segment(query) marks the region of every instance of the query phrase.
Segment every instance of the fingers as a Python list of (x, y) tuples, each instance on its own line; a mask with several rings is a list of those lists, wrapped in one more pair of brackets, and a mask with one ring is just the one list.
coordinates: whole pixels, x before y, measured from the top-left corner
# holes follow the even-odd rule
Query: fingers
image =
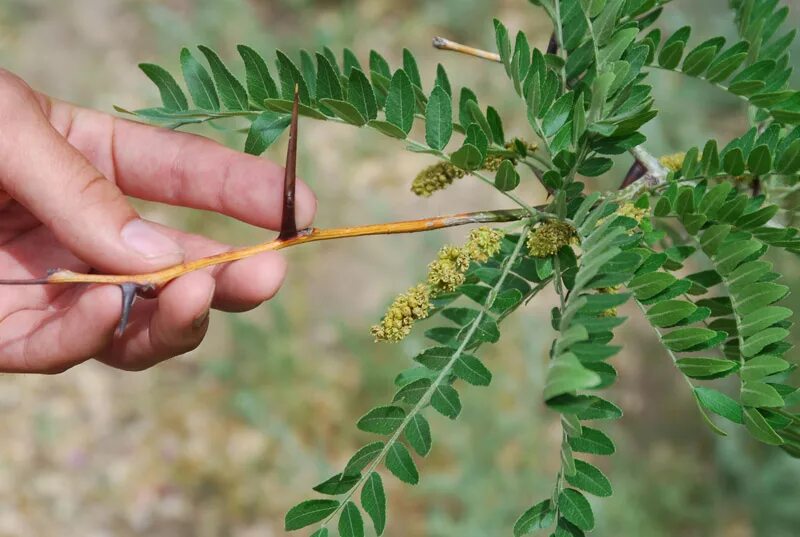
[[(118, 119), (95, 111), (77, 109), (68, 104), (52, 101), (50, 115), (53, 125), (66, 136), (70, 143), (87, 156), (128, 195), (148, 200), (219, 212), (260, 227), (279, 229), (281, 219), (284, 175), (282, 167), (260, 158), (227, 148), (206, 138)], [(316, 211), (316, 199), (308, 186), (298, 180), (296, 195), (296, 216), (299, 229), (310, 226)]]
[[(213, 301), (212, 307), (226, 311), (245, 311), (253, 308), (274, 296), (280, 287), (286, 275), (286, 262), (281, 252), (264, 252), (264, 253), (234, 262), (212, 267), (206, 270), (216, 279), (216, 290)], [(171, 238), (187, 252), (187, 259), (195, 259), (212, 255), (232, 249), (232, 247), (197, 235), (189, 234), (162, 226), (160, 230)]]
[(112, 286), (99, 286), (71, 293), (71, 306), (63, 309), (31, 310), (21, 310), (6, 317), (0, 325), (0, 372), (59, 373), (99, 353), (109, 345), (120, 314), (120, 290)]
[(183, 354), (197, 347), (205, 335), (208, 325), (208, 315), (214, 293), (215, 282), (211, 275), (204, 272), (194, 272), (181, 277), (172, 282), (161, 292), (157, 301), (149, 301), (135, 306), (130, 324), (122, 336), (113, 339), (110, 345), (97, 358), (110, 366), (128, 370), (142, 370), (169, 358)]
[(61, 242), (86, 263), (101, 270), (117, 272), (142, 272), (155, 270), (181, 262), (184, 254), (179, 246), (138, 217), (120, 190), (60, 135), (49, 123), (35, 94), (21, 80), (6, 72), (0, 71), (0, 145), (0, 187), (29, 210), (56, 235)]

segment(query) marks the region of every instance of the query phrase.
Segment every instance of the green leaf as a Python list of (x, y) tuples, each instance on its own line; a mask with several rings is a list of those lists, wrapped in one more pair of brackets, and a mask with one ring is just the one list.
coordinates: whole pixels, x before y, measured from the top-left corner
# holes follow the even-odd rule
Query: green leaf
[(332, 99), (340, 102), (344, 98), (339, 76), (334, 70), (329, 61), (322, 54), (316, 53), (317, 66), (316, 79), (316, 95), (317, 99)]
[(364, 510), (370, 517), (374, 525), (375, 531), (378, 536), (382, 535), (385, 529), (386, 521), (386, 497), (381, 477), (377, 472), (373, 472), (369, 476), (363, 486), (361, 493), (361, 503)]
[(428, 368), (437, 371), (443, 369), (448, 363), (452, 357), (455, 351), (449, 347), (440, 346), (427, 349), (415, 357), (414, 360)]
[(784, 406), (784, 400), (773, 386), (763, 382), (755, 381), (746, 381), (742, 384), (741, 391), (741, 401), (743, 405), (753, 407), (780, 407)]
[(782, 174), (789, 174), (800, 170), (800, 138), (792, 142), (782, 153), (778, 159), (775, 167), (778, 172)]
[(387, 121), (400, 129), (407, 135), (410, 131), (413, 124), (415, 109), (415, 95), (410, 81), (406, 73), (402, 70), (397, 70), (392, 78), (386, 102), (385, 109)]
[(687, 327), (674, 330), (662, 336), (662, 342), (668, 348), (674, 351), (685, 351), (713, 339), (717, 336), (717, 332), (706, 328), (692, 327)]
[(612, 495), (612, 488), (610, 483), (606, 476), (596, 467), (584, 461), (576, 459), (574, 462), (576, 471), (573, 475), (566, 475), (566, 481), (573, 486), (584, 491), (599, 497), (607, 497)]
[(682, 300), (668, 300), (656, 304), (647, 311), (647, 317), (651, 324), (657, 327), (661, 328), (673, 326), (684, 319), (690, 316), (697, 309), (696, 305), (690, 302)]
[(501, 163), (495, 177), (495, 186), (501, 191), (510, 191), (515, 189), (519, 185), (520, 177), (513, 164), (510, 160), (506, 159), (501, 162)]
[(493, 21), (495, 32), (496, 42), (500, 58), (505, 67), (506, 72), (509, 76), (511, 73), (510, 69), (511, 53), (511, 45), (507, 28), (502, 22), (495, 18)]
[(772, 158), (769, 146), (762, 144), (752, 150), (748, 157), (747, 166), (751, 173), (758, 175), (766, 174), (770, 171), (772, 164)]
[(406, 414), (403, 408), (396, 406), (380, 406), (372, 409), (358, 420), (357, 424), (357, 428), (363, 431), (387, 435), (393, 433), (401, 424)]
[(734, 292), (733, 300), (734, 308), (739, 316), (744, 318), (749, 314), (754, 312), (779, 300), (787, 294), (788, 288), (783, 285), (770, 282), (758, 282), (747, 286), (739, 293)]
[(416, 452), (421, 456), (426, 456), (430, 451), (432, 444), (432, 438), (429, 423), (425, 417), (417, 412), (412, 418), (404, 430), (404, 434), (409, 443)]
[(388, 136), (399, 139), (405, 139), (408, 134), (395, 125), (386, 121), (376, 120), (372, 120), (368, 122), (368, 126)]
[(761, 355), (753, 358), (745, 362), (740, 371), (740, 375), (743, 381), (756, 381), (776, 373), (787, 370), (791, 365), (785, 360), (776, 356), (768, 355)]
[(374, 120), (377, 116), (377, 104), (374, 92), (370, 83), (365, 74), (360, 70), (354, 68), (350, 73), (348, 81), (347, 101), (357, 109), (362, 116), (368, 120)]
[(493, 375), (479, 359), (471, 355), (462, 354), (455, 363), (453, 369), (453, 373), (460, 378), (470, 384), (478, 386), (489, 386)]
[(548, 370), (544, 392), (544, 398), (547, 400), (560, 395), (595, 387), (601, 382), (601, 378), (596, 373), (585, 368), (572, 353), (567, 353), (556, 357), (551, 362)]
[[(194, 103), (198, 108), (206, 110), (217, 111), (220, 109), (219, 99), (213, 82), (208, 72), (193, 56), (187, 48), (182, 48), (180, 55), (180, 59), (182, 71), (185, 80), (190, 94)], [(262, 99), (255, 102), (262, 103)]]
[(241, 84), (230, 72), (219, 58), (215, 52), (207, 47), (201, 45), (197, 47), (205, 56), (209, 64), (222, 104), (229, 110), (248, 110), (249, 108), (247, 92)]
[(278, 62), (279, 77), (281, 86), (281, 98), (288, 101), (293, 101), (295, 89), (295, 85), (299, 88), (299, 102), (307, 106), (311, 104), (308, 86), (301, 72), (288, 56), (280, 50), (276, 50), (276, 54)]
[[(279, 98), (279, 93), (276, 85), (263, 58), (255, 51), (251, 48), (244, 45), (238, 45), (237, 49), (245, 64), (247, 91), (252, 101), (256, 103), (260, 103), (269, 98)], [(197, 99), (192, 93), (196, 103)]]
[(625, 0), (608, 0), (606, 6), (593, 22), (594, 33), (598, 47), (604, 47), (613, 34), (617, 21), (620, 10), (625, 2)]
[(606, 434), (599, 430), (583, 426), (581, 436), (577, 437), (570, 437), (568, 440), (571, 449), (576, 452), (593, 454), (598, 455), (610, 455), (616, 452), (615, 446), (612, 440)]
[(163, 105), (165, 109), (173, 111), (183, 111), (188, 110), (188, 105), (186, 97), (171, 74), (163, 68), (154, 64), (142, 63), (138, 66), (145, 74), (158, 88)]
[(399, 479), (404, 482), (413, 485), (417, 484), (419, 480), (419, 476), (418, 471), (407, 449), (403, 444), (396, 442), (392, 444), (387, 453), (385, 463), (387, 469)]
[(593, 513), (590, 504), (583, 494), (576, 490), (567, 488), (559, 494), (558, 501), (558, 506), (560, 514), (567, 520), (582, 530), (589, 531), (593, 528), (595, 523)]
[(704, 72), (710, 65), (719, 50), (719, 46), (702, 43), (686, 55), (682, 67), (682, 71), (689, 76), (697, 76)]
[(350, 458), (343, 472), (344, 475), (356, 475), (360, 474), (362, 470), (378, 456), (384, 447), (384, 443), (380, 441), (376, 441), (361, 448)]
[(331, 499), (314, 499), (305, 501), (291, 508), (285, 517), (285, 531), (291, 531), (299, 529), (323, 520), (333, 513), (340, 505), (339, 501)]
[(551, 500), (547, 499), (535, 505), (529, 509), (519, 517), (514, 526), (514, 536), (519, 537), (533, 532), (538, 529), (544, 529), (549, 527), (554, 523), (556, 513), (553, 508)]
[(366, 124), (366, 118), (350, 103), (345, 101), (323, 98), (319, 102), (327, 108), (331, 110), (336, 116), (350, 124), (358, 126), (362, 126)]
[(453, 130), (452, 107), (450, 95), (440, 86), (435, 86), (427, 103), (425, 114), (426, 141), (429, 146), (434, 149), (441, 150), (446, 146), (450, 139)]
[(676, 41), (665, 45), (659, 53), (658, 60), (660, 66), (666, 69), (674, 69), (680, 63), (686, 43), (683, 41)]
[(702, 379), (711, 377), (715, 377), (723, 373), (734, 370), (738, 367), (738, 363), (730, 360), (717, 358), (703, 357), (690, 357), (680, 359), (676, 361), (676, 365), (684, 375), (693, 378)]
[(743, 411), (744, 415), (744, 424), (752, 436), (762, 442), (771, 445), (781, 445), (784, 443), (782, 439), (769, 424), (759, 411), (755, 408), (744, 407)]
[(585, 160), (578, 168), (578, 173), (587, 177), (596, 177), (601, 175), (611, 169), (613, 162), (611, 159), (603, 157), (593, 157)]
[(289, 125), (291, 121), (290, 116), (269, 111), (263, 111), (251, 124), (245, 144), (245, 152), (254, 155), (260, 155), (279, 138)]
[(328, 528), (323, 527), (314, 532), (310, 537), (329, 537), (329, 532)]
[(451, 163), (457, 167), (469, 171), (474, 170), (479, 168), (483, 161), (483, 156), (478, 148), (471, 144), (466, 144), (450, 155)]
[(742, 408), (737, 402), (728, 396), (713, 389), (699, 386), (694, 388), (694, 394), (699, 404), (710, 411), (723, 417), (735, 423), (743, 424)]
[(754, 356), (769, 345), (785, 339), (789, 336), (789, 331), (780, 327), (771, 327), (762, 330), (745, 339), (744, 343), (740, 350), (743, 356), (748, 357)]
[(627, 286), (629, 290), (633, 291), (637, 299), (642, 300), (648, 299), (660, 293), (672, 285), (677, 279), (673, 276), (665, 272), (650, 272), (652, 273), (643, 274), (632, 279)]
[(392, 402), (403, 401), (412, 405), (417, 403), (424, 395), (430, 387), (432, 383), (431, 378), (420, 378), (401, 387), (395, 395)]
[(360, 475), (358, 474), (349, 475), (341, 474), (336, 474), (327, 480), (313, 487), (313, 490), (322, 494), (337, 496), (344, 493), (353, 488), (360, 479)]
[(443, 415), (451, 419), (456, 419), (461, 411), (461, 402), (457, 391), (451, 385), (443, 384), (437, 386), (431, 397), (431, 406)]
[(341, 513), (338, 525), (338, 529), (340, 537), (364, 537), (364, 526), (363, 519), (359, 510), (355, 504), (352, 501), (348, 501)]
[(403, 52), (403, 69), (408, 76), (411, 83), (421, 88), (422, 84), (420, 75), (417, 63), (411, 51), (404, 47)]

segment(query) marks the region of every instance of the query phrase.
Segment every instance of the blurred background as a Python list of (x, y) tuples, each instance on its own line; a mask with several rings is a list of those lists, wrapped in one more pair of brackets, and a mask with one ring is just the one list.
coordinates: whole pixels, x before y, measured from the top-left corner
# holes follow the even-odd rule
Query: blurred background
[[(392, 379), (424, 344), (420, 331), (401, 345), (374, 345), (368, 330), (394, 295), (416, 282), (442, 243), (462, 241), (465, 229), (419, 235), (355, 239), (291, 249), (289, 278), (277, 298), (248, 314), (214, 314), (208, 339), (194, 352), (141, 373), (125, 373), (89, 361), (57, 377), (0, 375), (0, 537), (37, 536), (267, 537), (281, 535), (284, 512), (312, 494), (311, 487), (341, 469), (348, 457), (370, 437), (353, 426), (360, 414), (392, 397)], [(491, 17), (500, 16), (512, 30), (524, 29), (538, 47), (546, 46), (550, 28), (543, 13), (522, 0), (357, 1), (337, 0), (0, 0), (0, 65), (18, 73), (34, 87), (59, 98), (111, 112), (114, 104), (132, 108), (157, 105), (157, 91), (135, 65), (140, 62), (160, 63), (176, 73), (180, 47), (206, 44), (217, 50), (242, 75), (234, 45), (245, 42), (271, 58), (275, 47), (296, 54), (299, 48), (351, 47), (364, 63), (373, 47), (398, 66), (405, 46), (417, 55), (427, 85), (438, 61), (446, 64), (454, 86), (471, 85), (482, 100), (503, 110), (509, 135), (529, 135), (502, 68), (431, 49), (430, 38), (438, 34), (484, 48), (494, 48)], [(598, 461), (614, 482), (615, 496), (595, 502), (599, 536), (796, 536), (800, 531), (800, 465), (779, 451), (761, 446), (731, 426), (729, 439), (716, 438), (702, 423), (684, 383), (649, 329), (630, 308), (631, 320), (617, 333), (626, 350), (613, 359), (621, 378), (610, 397), (625, 409), (625, 417), (610, 427), (618, 455)], [(408, 537), (507, 536), (517, 515), (550, 491), (558, 464), (559, 424), (541, 403), (552, 296), (544, 294), (505, 324), (501, 343), (480, 352), (495, 373), (489, 389), (465, 388), (463, 413), (456, 423), (431, 413), (435, 450), (421, 465), (422, 483), (412, 489), (387, 476), (390, 511), (387, 535)], [(410, 182), (430, 157), (403, 152), (401, 144), (347, 126), (302, 121), (299, 170), (320, 198), (317, 226), (350, 225), (501, 206), (508, 204), (475, 180), (463, 179), (444, 195), (418, 200), (408, 190)], [(646, 128), (649, 149), (660, 154), (681, 150), (716, 135), (723, 143), (748, 126), (741, 102), (698, 81), (653, 72), (660, 116)], [(271, 234), (215, 215), (141, 203), (145, 217), (240, 245), (263, 240)], [(693, 44), (713, 35), (735, 36), (726, 0), (677, 0), (658, 23), (669, 32), (687, 23), (694, 26)], [(797, 290), (797, 259), (776, 257), (779, 269)], [(244, 138), (206, 127), (197, 131), (240, 149)], [(624, 155), (617, 170), (598, 180), (597, 188), (614, 187), (630, 163)], [(282, 162), (285, 139), (265, 156)], [(526, 186), (529, 200), (543, 200), (543, 192)], [(797, 26), (800, 10), (794, 9), (787, 26)]]

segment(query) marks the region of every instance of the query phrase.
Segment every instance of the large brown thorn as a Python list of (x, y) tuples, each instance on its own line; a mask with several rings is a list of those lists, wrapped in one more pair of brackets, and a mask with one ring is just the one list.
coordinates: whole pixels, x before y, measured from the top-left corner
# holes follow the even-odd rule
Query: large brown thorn
[(297, 141), (298, 127), (299, 87), (296, 83), (294, 93), (294, 100), (293, 104), (285, 168), (282, 215), (282, 220), (280, 232), (278, 240), (286, 240), (295, 237), (297, 233), (295, 203), (296, 180)]

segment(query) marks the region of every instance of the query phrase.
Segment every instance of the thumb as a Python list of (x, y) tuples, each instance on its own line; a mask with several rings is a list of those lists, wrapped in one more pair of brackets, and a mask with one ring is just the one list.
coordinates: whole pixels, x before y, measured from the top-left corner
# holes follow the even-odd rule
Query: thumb
[(141, 219), (115, 184), (108, 180), (81, 154), (75, 149), (50, 125), (33, 93), (24, 82), (12, 75), (0, 73), (0, 117), (4, 126), (0, 134), (0, 183), (7, 193), (24, 206), (52, 231), (64, 246), (90, 266), (109, 272), (148, 272), (179, 263), (183, 260), (184, 252), (179, 245), (159, 231), (157, 227)]

